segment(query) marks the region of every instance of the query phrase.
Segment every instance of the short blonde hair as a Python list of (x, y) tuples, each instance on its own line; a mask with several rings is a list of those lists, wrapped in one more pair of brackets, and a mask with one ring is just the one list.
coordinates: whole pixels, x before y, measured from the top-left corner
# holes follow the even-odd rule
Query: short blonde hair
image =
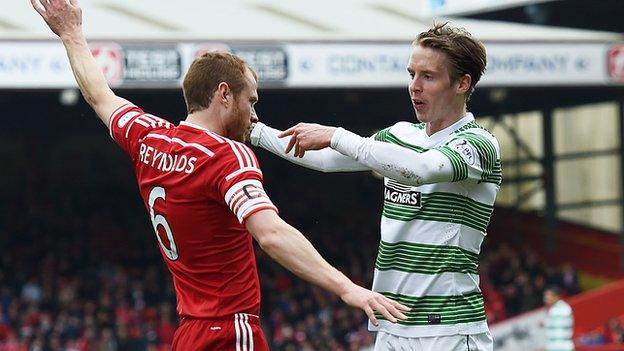
[(185, 76), (183, 83), (183, 91), (184, 97), (187, 107), (187, 113), (191, 113), (205, 109), (210, 106), (212, 96), (221, 82), (227, 83), (231, 90), (236, 95), (244, 89), (247, 83), (245, 77), (246, 70), (249, 69), (257, 80), (256, 73), (240, 58), (233, 54), (225, 52), (209, 52), (202, 55), (194, 60)]

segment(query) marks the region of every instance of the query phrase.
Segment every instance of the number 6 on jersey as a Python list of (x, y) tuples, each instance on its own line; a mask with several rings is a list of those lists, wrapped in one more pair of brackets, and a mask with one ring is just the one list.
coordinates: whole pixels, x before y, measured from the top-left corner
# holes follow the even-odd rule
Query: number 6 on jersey
[[(155, 215), (154, 208), (154, 204), (157, 199), (162, 199), (164, 202), (166, 194), (164, 187), (154, 187), (149, 195), (149, 202), (150, 216), (156, 236), (161, 247), (166, 256), (171, 260), (177, 260), (178, 256), (177, 250), (172, 231), (166, 219), (163, 215), (159, 214)], [(164, 245), (162, 240), (158, 232), (158, 225), (162, 225), (167, 235), (167, 238), (170, 244), (170, 248), (168, 248)]]

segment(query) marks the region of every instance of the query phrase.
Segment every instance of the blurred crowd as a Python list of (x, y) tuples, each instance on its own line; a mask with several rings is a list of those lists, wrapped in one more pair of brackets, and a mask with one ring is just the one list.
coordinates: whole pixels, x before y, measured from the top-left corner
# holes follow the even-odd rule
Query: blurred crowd
[(486, 302), (486, 314), (489, 322), (493, 323), (524, 312), (543, 306), (542, 295), (547, 286), (561, 286), (564, 297), (580, 293), (577, 271), (571, 266), (555, 267), (543, 263), (535, 251), (527, 246), (512, 247), (509, 243), (495, 244), (494, 240), (488, 241), (482, 251), (482, 257), (480, 263), (480, 270), (481, 286)]
[[(36, 138), (7, 145), (10, 165), (3, 173), (0, 208), (0, 247), (4, 248), (0, 260), (0, 351), (42, 350), (95, 351), (121, 350), (169, 350), (177, 322), (174, 291), (135, 185), (128, 159), (107, 140), (95, 141), (87, 136), (64, 142)], [(352, 175), (322, 175), (300, 170), (270, 157), (260, 157), (271, 166), (264, 167), (267, 191), (285, 219), (306, 234), (325, 258), (359, 284), (370, 287), (378, 240), (379, 215), (381, 206), (381, 181), (368, 174)], [(372, 350), (374, 335), (368, 332), (365, 313), (346, 307), (340, 299), (295, 278), (258, 249), (257, 258), (262, 288), (262, 323), (273, 350)], [(555, 268), (544, 265), (530, 248), (495, 243), (496, 233), (490, 233), (483, 248), (480, 270), (488, 320), (495, 322), (542, 305), (541, 292), (550, 283), (560, 284), (569, 295), (579, 292), (577, 275), (573, 267)]]
[[(579, 345), (588, 346), (593, 346), (611, 344), (624, 344), (624, 315), (617, 318), (612, 318), (607, 321), (604, 326), (598, 328), (580, 337), (577, 341)], [(624, 349), (623, 345), (620, 349)]]

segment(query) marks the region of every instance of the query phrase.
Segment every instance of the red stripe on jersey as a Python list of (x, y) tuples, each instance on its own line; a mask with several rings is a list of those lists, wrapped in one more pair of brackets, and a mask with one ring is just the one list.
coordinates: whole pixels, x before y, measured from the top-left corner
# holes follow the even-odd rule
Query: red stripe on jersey
[(253, 152), (249, 147), (244, 144), (240, 143), (240, 145), (249, 157), (250, 158), (251, 166), (252, 167), (258, 168), (258, 163), (254, 153)]
[[(136, 117), (133, 123), (137, 123), (147, 128), (151, 127), (155, 127), (155, 123), (154, 122), (144, 118), (145, 116), (145, 114), (139, 115), (141, 116)], [(127, 128), (130, 129), (131, 125)]]
[(149, 114), (144, 114), (142, 117), (151, 123), (152, 127), (156, 128), (157, 126), (160, 127), (164, 126), (169, 129), (170, 128), (169, 124), (171, 123), (166, 120), (156, 116)]
[(255, 209), (256, 208), (260, 206), (270, 206), (274, 207), (274, 205), (268, 201), (260, 201), (262, 202), (258, 202), (253, 205), (248, 207), (246, 210), (240, 212), (242, 213), (238, 214), (237, 213), (237, 217), (241, 219), (241, 220), (249, 215), (248, 214), (248, 213), (254, 211)]
[(157, 121), (156, 118), (152, 118), (155, 116), (150, 116), (148, 113), (144, 114), (140, 117), (141, 121), (148, 123), (155, 129)]
[(241, 190), (233, 194), (231, 201), (229, 202), (229, 206), (231, 210), (235, 213), (236, 213), (236, 209), (239, 202), (245, 197), (244, 193)]
[(248, 151), (246, 150), (245, 149), (244, 145), (238, 142), (234, 142), (234, 144), (238, 149), (241, 153), (241, 154), (244, 159), (244, 163), (243, 167), (251, 167), (252, 165), (252, 160)]
[(113, 119), (119, 118), (120, 117), (124, 115), (131, 110), (137, 108), (135, 105), (129, 104), (125, 104), (119, 108), (114, 112), (111, 115), (111, 117), (109, 121), (112, 123)]
[(165, 126), (168, 130), (170, 127), (170, 123), (169, 122), (165, 120), (147, 113), (144, 113), (137, 117), (136, 122), (148, 128), (151, 127), (153, 128)]
[(245, 172), (253, 172), (258, 173), (261, 177), (262, 175), (262, 174), (261, 170), (257, 168), (248, 167), (246, 168), (242, 168), (238, 170), (231, 173), (224, 178), (227, 180), (229, 180), (234, 177)]
[(208, 135), (220, 143), (225, 143), (226, 141), (226, 140), (217, 134), (212, 132), (207, 131), (206, 134)]
[(244, 211), (239, 211), (242, 213), (238, 214), (237, 213), (237, 217), (241, 218), (241, 219), (246, 216), (246, 212), (247, 213), (254, 210), (256, 207), (261, 206), (268, 206), (266, 205), (275, 206), (269, 201), (260, 201), (250, 206)]
[(243, 163), (241, 168), (245, 168), (250, 167), (250, 162), (249, 157), (240, 146), (240, 143), (236, 142), (237, 141), (232, 141), (233, 146), (237, 149), (241, 156)]
[(252, 196), (260, 195), (250, 199), (247, 195), (243, 190), (238, 191), (232, 196), (232, 200), (230, 202), (230, 207), (234, 213), (237, 213), (240, 207), (248, 201), (258, 198), (262, 197), (266, 197), (266, 194), (256, 187), (254, 190), (247, 192)]
[[(232, 211), (237, 214), (242, 206), (246, 204), (250, 201), (255, 200), (255, 197), (254, 199), (250, 199), (245, 195), (241, 196), (235, 200), (237, 202), (232, 204)], [(262, 193), (257, 193), (255, 194), (250, 194), (253, 195), (261, 195), (257, 198), (265, 198)]]
[(234, 213), (236, 214), (240, 204), (245, 202), (248, 200), (244, 200), (246, 196), (245, 195), (241, 190), (233, 195), (232, 199), (229, 206)]
[(277, 209), (274, 205), (265, 205), (261, 206), (255, 207), (241, 219), (241, 223), (245, 224), (244, 223), (250, 216), (259, 211), (269, 209), (274, 211), (277, 213), (279, 213)]
[(240, 145), (243, 147), (243, 148), (248, 154), (250, 158), (252, 167), (258, 167), (258, 163), (256, 158), (252, 150), (247, 146), (243, 144)]
[[(111, 138), (115, 140), (114, 137), (113, 128), (115, 121), (120, 119), (121, 118), (129, 112), (135, 109), (140, 110), (138, 107), (130, 103), (126, 103), (121, 106), (114, 111), (111, 115), (109, 119), (109, 130)], [(126, 139), (127, 137), (127, 132), (126, 134)]]
[(243, 186), (244, 187), (240, 189), (235, 192), (232, 196), (230, 202), (235, 201), (235, 197), (236, 198), (242, 195), (245, 195), (245, 188), (249, 187), (253, 188), (250, 190), (246, 190), (249, 195), (256, 195), (251, 193), (260, 193), (263, 197), (265, 194), (263, 190), (263, 189), (252, 184), (248, 184)]
[(249, 167), (254, 167), (254, 161), (253, 154), (250, 149), (247, 148), (243, 143), (239, 143), (237, 142), (236, 144), (244, 155), (247, 162), (246, 166)]
[(125, 137), (128, 138), (131, 129), (134, 124), (134, 123), (138, 123), (146, 128), (147, 128), (151, 127), (145, 121), (141, 120), (141, 117), (146, 113), (141, 113), (132, 120), (126, 129)]
[(244, 168), (243, 161), (242, 157), (240, 153), (232, 141), (228, 139), (226, 139), (226, 141), (232, 150), (238, 160), (239, 168)]
[(129, 111), (131, 109), (136, 107), (136, 106), (130, 103), (125, 103), (112, 112), (110, 116), (110, 119), (112, 119), (117, 116), (120, 115), (122, 115)]

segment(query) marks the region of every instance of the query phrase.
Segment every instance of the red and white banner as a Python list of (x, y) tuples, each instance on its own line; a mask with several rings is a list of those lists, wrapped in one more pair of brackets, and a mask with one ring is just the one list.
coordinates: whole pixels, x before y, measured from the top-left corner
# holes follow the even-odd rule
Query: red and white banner
[(97, 43), (90, 46), (92, 54), (102, 69), (105, 77), (111, 86), (118, 86), (123, 82), (124, 74), (124, 57), (122, 47), (115, 43)]
[(615, 80), (620, 81), (624, 81), (624, 45), (616, 45), (611, 48), (608, 53), (608, 70), (609, 76)]

